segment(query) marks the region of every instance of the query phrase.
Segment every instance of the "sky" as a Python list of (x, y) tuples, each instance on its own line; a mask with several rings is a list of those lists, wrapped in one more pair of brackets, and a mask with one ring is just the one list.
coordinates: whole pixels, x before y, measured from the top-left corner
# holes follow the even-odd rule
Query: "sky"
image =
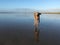
[(47, 10), (45, 9), (60, 9), (60, 0), (0, 0), (0, 9), (11, 9), (24, 8), (36, 9), (40, 10), (39, 9)]

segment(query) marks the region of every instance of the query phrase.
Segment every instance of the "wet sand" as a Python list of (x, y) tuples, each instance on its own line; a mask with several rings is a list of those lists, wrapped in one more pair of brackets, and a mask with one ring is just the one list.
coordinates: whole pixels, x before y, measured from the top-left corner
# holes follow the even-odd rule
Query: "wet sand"
[(34, 37), (35, 39), (34, 34), (34, 20), (33, 16), (24, 16), (24, 15), (19, 17), (19, 15), (8, 15), (10, 16), (6, 15), (0, 15), (1, 19), (0, 17), (0, 45), (32, 45), (39, 44), (35, 41)]
[[(33, 14), (27, 15), (13, 14), (0, 14), (0, 45), (60, 45), (60, 16), (57, 14), (52, 15), (54, 14), (42, 14), (40, 17), (40, 22), (39, 27), (40, 25), (39, 29), (41, 30), (35, 31), (36, 28), (34, 26), (34, 18)], [(36, 39), (36, 40), (35, 41), (35, 39)]]

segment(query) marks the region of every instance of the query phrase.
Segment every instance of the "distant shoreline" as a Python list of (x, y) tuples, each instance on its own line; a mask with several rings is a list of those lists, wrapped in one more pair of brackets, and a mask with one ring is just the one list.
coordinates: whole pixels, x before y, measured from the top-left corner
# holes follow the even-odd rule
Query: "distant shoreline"
[[(0, 12), (1, 13), (27, 13), (27, 12)], [(28, 12), (28, 14), (29, 13), (31, 12)]]
[[(30, 13), (35, 13), (33, 12), (0, 12), (0, 14), (9, 14), (20, 13), (27, 13), (25, 14)], [(39, 12), (42, 14), (60, 14), (60, 12)]]
[(60, 12), (44, 12), (46, 13), (41, 13), (44, 14), (60, 14)]

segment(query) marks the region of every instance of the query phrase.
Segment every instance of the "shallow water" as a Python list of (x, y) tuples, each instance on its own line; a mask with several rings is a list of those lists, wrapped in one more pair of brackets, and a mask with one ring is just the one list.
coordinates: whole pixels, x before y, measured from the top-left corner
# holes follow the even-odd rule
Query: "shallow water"
[(40, 37), (41, 41), (40, 39), (42, 45), (60, 45), (60, 35), (59, 37), (60, 33), (60, 14), (43, 14), (45, 15), (41, 15), (41, 19), (40, 22), (41, 20), (40, 27), (41, 30), (40, 31)]
[[(0, 14), (0, 45), (60, 45), (60, 34), (59, 36), (60, 32), (60, 14), (43, 14), (40, 16), (40, 20), (39, 29), (37, 33), (36, 31), (35, 33), (34, 26), (34, 19), (33, 14)], [(35, 35), (38, 33), (38, 41), (35, 40)]]

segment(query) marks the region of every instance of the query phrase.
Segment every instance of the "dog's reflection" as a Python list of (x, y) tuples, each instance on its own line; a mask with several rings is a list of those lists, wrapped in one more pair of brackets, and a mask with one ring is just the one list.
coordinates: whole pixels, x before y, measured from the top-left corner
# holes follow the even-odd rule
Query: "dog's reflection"
[(35, 41), (39, 42), (37, 41), (39, 41), (39, 29), (40, 17), (38, 13), (34, 13), (34, 37)]

